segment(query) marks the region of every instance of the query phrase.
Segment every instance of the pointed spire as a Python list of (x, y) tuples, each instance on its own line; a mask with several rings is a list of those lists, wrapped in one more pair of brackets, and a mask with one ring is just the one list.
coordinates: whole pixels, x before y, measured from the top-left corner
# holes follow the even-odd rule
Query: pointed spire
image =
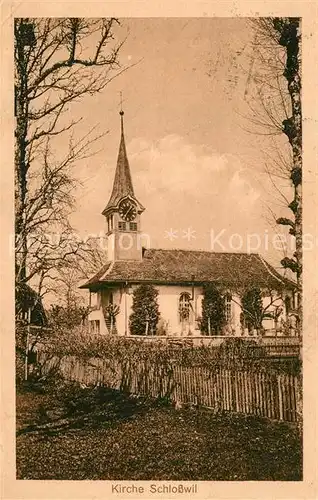
[(134, 192), (130, 170), (126, 149), (125, 143), (124, 132), (124, 127), (123, 120), (124, 112), (121, 107), (120, 113), (121, 121), (121, 134), (118, 157), (112, 192), (108, 203), (103, 213), (112, 207), (117, 206), (118, 202), (124, 197), (129, 195), (134, 197)]

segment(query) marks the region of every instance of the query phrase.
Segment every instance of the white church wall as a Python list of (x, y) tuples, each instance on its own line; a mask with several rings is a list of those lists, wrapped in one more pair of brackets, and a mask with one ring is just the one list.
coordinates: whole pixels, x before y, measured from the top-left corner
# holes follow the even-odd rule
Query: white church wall
[[(158, 300), (161, 322), (167, 330), (167, 334), (173, 336), (177, 336), (181, 335), (181, 324), (179, 320), (179, 300), (181, 293), (185, 292), (192, 296), (192, 286), (164, 285), (157, 285), (156, 288), (159, 292), (158, 296)], [(114, 304), (118, 304), (120, 308), (120, 313), (116, 319), (118, 334), (121, 335), (129, 334), (129, 317), (132, 312), (133, 294), (134, 289), (139, 285), (131, 285), (128, 290), (117, 290), (113, 292), (114, 300)], [(202, 306), (203, 294), (201, 285), (193, 288), (194, 296), (194, 300), (192, 301), (193, 309), (193, 314), (191, 315), (190, 328), (193, 336), (201, 335), (197, 319), (202, 316)], [(240, 335), (241, 331), (240, 320), (241, 308), (239, 304), (239, 298), (235, 296), (230, 307), (232, 307), (231, 330), (236, 335)]]
[[(113, 304), (119, 306), (119, 313), (116, 317), (116, 321), (117, 331), (118, 335), (123, 336), (129, 334), (129, 317), (132, 311), (132, 294), (134, 287), (125, 288), (121, 287), (116, 289), (115, 288), (111, 290), (113, 295)], [(108, 304), (109, 302), (109, 291), (107, 296), (105, 294), (105, 303)]]
[(124, 301), (127, 313), (126, 316), (125, 329), (124, 331), (128, 336), (129, 332), (129, 318), (132, 312), (133, 297), (132, 293), (133, 289), (131, 289), (128, 294), (127, 292), (123, 294), (123, 301)]
[(116, 323), (118, 335), (123, 335), (127, 334), (128, 323), (127, 314), (130, 314), (128, 304), (129, 306), (129, 300), (128, 295), (123, 288), (112, 289), (113, 299), (113, 304), (119, 306), (119, 313), (116, 317)]
[[(180, 295), (185, 292), (192, 296), (192, 286), (175, 286), (161, 285), (155, 288), (157, 288), (159, 292), (158, 298), (159, 308), (162, 320), (167, 323), (167, 329), (168, 335), (181, 335), (181, 325), (179, 319), (179, 303)], [(193, 313), (191, 314), (190, 327), (191, 332), (196, 335), (200, 334), (199, 330), (196, 330), (196, 324), (198, 300), (200, 293), (202, 293), (201, 288), (195, 287), (194, 288)]]
[[(89, 323), (89, 329), (90, 333), (98, 333), (102, 335), (106, 335), (108, 333), (105, 321), (101, 307), (100, 309), (96, 309), (90, 312), (88, 319)], [(95, 322), (99, 320), (99, 327), (97, 331), (97, 327), (96, 323), (92, 323)]]
[[(192, 291), (192, 286), (164, 285), (157, 285), (156, 287), (159, 292), (158, 299), (161, 323), (167, 331), (168, 335), (174, 336), (187, 335), (187, 332), (181, 333), (181, 324), (179, 320), (179, 300), (181, 293), (186, 292), (192, 297), (192, 292), (195, 299), (191, 302), (193, 307), (189, 328), (193, 336), (197, 336), (201, 334), (197, 320), (202, 316), (202, 304), (203, 296), (202, 287), (196, 285)], [(99, 321), (99, 326), (100, 334), (107, 334), (108, 332), (103, 313), (102, 307), (109, 304), (110, 293), (113, 293), (113, 303), (119, 306), (120, 311), (116, 319), (117, 331), (119, 335), (129, 335), (129, 318), (132, 312), (133, 292), (139, 285), (132, 285), (127, 288), (120, 288), (106, 289), (95, 294), (94, 301), (95, 308), (89, 315), (89, 321)], [(232, 293), (231, 312), (231, 321), (226, 333), (228, 335), (236, 335), (238, 336), (242, 334), (240, 317), (242, 312), (239, 295)], [(272, 334), (275, 324), (273, 319), (265, 319), (262, 324), (267, 334)], [(275, 306), (280, 306), (283, 311), (281, 319), (286, 318), (284, 301), (277, 296), (277, 300), (275, 300)], [(267, 307), (272, 299), (269, 297), (263, 297), (263, 308)], [(267, 311), (274, 311), (274, 306), (271, 306)]]
[(235, 335), (241, 335), (241, 320), (240, 320), (242, 309), (240, 304), (241, 302), (239, 296), (236, 294), (232, 294), (231, 311), (232, 309), (231, 327), (234, 332)]
[[(186, 292), (192, 295), (192, 286), (187, 286), (159, 285), (155, 287), (159, 291), (158, 298), (159, 309), (162, 322), (167, 328), (168, 335), (180, 335), (181, 327), (179, 320), (179, 300), (181, 292)], [(114, 304), (118, 304), (120, 308), (120, 312), (116, 319), (118, 334), (121, 335), (129, 334), (129, 318), (132, 312), (133, 294), (134, 289), (139, 285), (132, 285), (127, 289), (113, 291)], [(192, 321), (190, 327), (194, 335), (199, 335), (200, 331), (196, 329), (197, 325), (195, 320), (201, 313), (202, 291), (201, 287), (195, 287), (194, 292), (194, 297), (193, 306), (194, 312), (192, 316)]]
[(103, 307), (107, 306), (110, 302), (110, 294), (113, 293), (113, 304), (117, 304), (120, 308), (120, 313), (116, 318), (116, 322), (119, 334), (124, 334), (125, 329), (124, 318), (124, 313), (122, 305), (122, 294), (120, 289), (104, 289), (97, 292), (91, 294), (91, 305), (94, 309), (90, 312), (88, 318), (90, 330), (91, 333), (96, 333), (96, 325), (92, 325), (90, 322), (96, 321), (96, 320), (100, 322), (99, 325), (100, 334), (105, 335), (109, 333), (105, 320), (103, 311)]

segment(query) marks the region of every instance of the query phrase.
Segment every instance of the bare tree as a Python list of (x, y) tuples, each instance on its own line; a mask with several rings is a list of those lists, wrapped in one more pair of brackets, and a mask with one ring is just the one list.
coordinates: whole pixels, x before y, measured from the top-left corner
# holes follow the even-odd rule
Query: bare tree
[(76, 264), (77, 274), (80, 280), (89, 279), (103, 267), (107, 261), (107, 240), (106, 235), (101, 234), (100, 236), (96, 237), (90, 237), (84, 241), (84, 251), (77, 260)]
[[(39, 288), (60, 268), (68, 264), (83, 248), (78, 239), (73, 238), (74, 233), (69, 221), (69, 216), (74, 207), (73, 190), (76, 183), (72, 170), (74, 164), (92, 153), (91, 148), (96, 139), (91, 129), (83, 138), (75, 140), (72, 131), (79, 120), (71, 119), (70, 105), (89, 95), (99, 93), (120, 71), (118, 56), (122, 43), (115, 42), (114, 29), (119, 21), (115, 19), (47, 18), (24, 18), (15, 20), (15, 113), (16, 119), (15, 142), (16, 285), (22, 284), (36, 278)], [(65, 132), (69, 137), (69, 148), (59, 154), (54, 146), (54, 139)]]
[(298, 320), (300, 333), (302, 328), (302, 196), (301, 192), (302, 172), (302, 123), (301, 100), (301, 28), (299, 18), (261, 18), (252, 21), (255, 34), (253, 59), (258, 61), (251, 66), (249, 76), (254, 79), (256, 94), (249, 105), (252, 113), (251, 121), (259, 133), (274, 136), (284, 134), (287, 138), (290, 149), (285, 149), (283, 154), (279, 147), (274, 142), (273, 155), (268, 160), (266, 168), (270, 177), (279, 177), (288, 180), (293, 190), (294, 195), (292, 200), (287, 200), (284, 194), (275, 185), (275, 190), (279, 195), (284, 204), (290, 211), (291, 215), (287, 217), (283, 216), (276, 219), (277, 224), (287, 227), (291, 235), (295, 237), (295, 251), (291, 257), (285, 256), (281, 262), (284, 268), (291, 270), (296, 276), (298, 288)]
[(105, 248), (105, 240), (101, 237), (95, 238), (83, 239), (79, 247), (78, 252), (72, 254), (63, 266), (55, 270), (54, 275), (51, 276), (49, 287), (46, 285), (45, 290), (47, 294), (49, 292), (57, 297), (59, 303), (65, 307), (70, 309), (85, 302), (83, 294), (79, 289), (79, 285), (88, 279), (93, 275), (100, 270), (107, 260), (107, 256)]

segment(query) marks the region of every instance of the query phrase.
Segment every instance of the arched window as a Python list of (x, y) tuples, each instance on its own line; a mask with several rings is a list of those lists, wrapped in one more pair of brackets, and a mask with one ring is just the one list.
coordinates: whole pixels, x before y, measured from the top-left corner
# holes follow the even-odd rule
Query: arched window
[(190, 318), (190, 312), (191, 306), (190, 297), (189, 293), (185, 292), (182, 292), (179, 298), (179, 321), (182, 323), (189, 322)]
[(226, 322), (229, 323), (231, 322), (232, 314), (232, 295), (229, 293), (228, 292), (225, 296), (225, 314)]

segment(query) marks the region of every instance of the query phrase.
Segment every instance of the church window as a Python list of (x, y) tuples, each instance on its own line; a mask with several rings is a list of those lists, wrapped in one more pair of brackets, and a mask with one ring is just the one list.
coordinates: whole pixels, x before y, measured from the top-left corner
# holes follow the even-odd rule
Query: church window
[(118, 229), (121, 231), (125, 231), (126, 229), (126, 223), (122, 221), (119, 221), (118, 224)]
[(133, 222), (130, 222), (129, 225), (130, 231), (137, 231), (137, 223)]
[(225, 296), (225, 313), (226, 321), (228, 324), (231, 320), (232, 316), (232, 298), (231, 294), (227, 293)]
[(179, 321), (182, 322), (188, 322), (190, 318), (190, 307), (191, 309), (190, 297), (189, 293), (185, 292), (182, 292), (180, 296), (179, 301)]

